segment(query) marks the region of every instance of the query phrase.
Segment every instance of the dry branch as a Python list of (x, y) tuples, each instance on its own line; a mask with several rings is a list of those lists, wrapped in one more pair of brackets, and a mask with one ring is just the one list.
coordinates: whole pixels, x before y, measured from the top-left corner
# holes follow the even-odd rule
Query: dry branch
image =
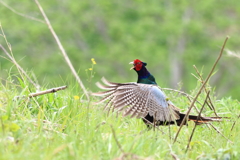
[(29, 94), (28, 98), (29, 97), (30, 98), (45, 94), (57, 92), (57, 91), (66, 89), (68, 87), (66, 86), (62, 86), (60, 87), (54, 88), (43, 91), (37, 92), (38, 93), (33, 93)]
[[(193, 98), (195, 98), (190, 95), (182, 91), (169, 88), (160, 88), (163, 90), (167, 90), (176, 92), (183, 95), (187, 97), (189, 97), (193, 99)], [(199, 103), (200, 103), (200, 102), (199, 101)]]
[[(60, 90), (63, 90), (67, 88), (67, 86), (62, 86), (60, 87), (54, 88), (43, 91), (38, 92), (34, 93), (30, 93), (28, 96), (28, 98), (36, 97), (37, 96), (46, 94), (50, 93), (54, 93)], [(18, 99), (23, 97), (25, 96), (18, 96), (14, 97), (14, 99)]]
[(232, 126), (230, 131), (232, 131), (237, 121), (240, 117), (240, 115), (238, 115), (237, 120), (235, 120)]
[(190, 137), (188, 143), (186, 150), (186, 152), (189, 148), (192, 138), (194, 133), (199, 119), (200, 119), (201, 115), (201, 114), (206, 103), (209, 95), (210, 91), (208, 91), (207, 94), (206, 98), (202, 107), (197, 118), (197, 120), (195, 124)]
[[(208, 105), (211, 110), (213, 110), (216, 116), (219, 117), (217, 114), (217, 113), (213, 104), (212, 103), (211, 97), (209, 96), (207, 96), (209, 100), (209, 103), (206, 101), (207, 106)], [(193, 65), (193, 66), (197, 73), (199, 77), (202, 84), (203, 84), (203, 82), (204, 80), (202, 76), (195, 65)], [(207, 89), (204, 85), (204, 90), (206, 94), (208, 93)], [(208, 104), (210, 103), (210, 105)]]
[[(190, 102), (192, 101), (190, 100), (195, 98), (190, 95), (182, 91), (177, 90), (169, 88), (162, 88), (160, 89), (167, 90), (168, 90), (176, 92), (181, 94), (188, 98), (188, 99)], [(199, 115), (200, 112), (196, 106), (195, 107), (195, 103), (193, 106), (194, 108), (197, 112)], [(196, 102), (200, 104), (202, 107), (203, 105), (203, 104), (196, 100)], [(209, 128), (208, 124), (207, 127)]]
[(199, 90), (192, 102), (189, 108), (189, 109), (186, 114), (177, 132), (173, 143), (175, 143), (182, 128), (184, 123), (189, 115), (190, 112), (194, 105), (194, 104), (196, 101), (198, 97), (201, 93), (204, 87), (208, 81), (210, 77), (211, 77), (214, 70), (217, 64), (221, 57), (227, 41), (228, 39), (228, 38), (227, 36), (224, 42), (218, 57), (215, 62), (211, 70), (206, 79)]
[(44, 18), (49, 29), (58, 45), (59, 48), (62, 54), (65, 59), (65, 60), (70, 68), (70, 69), (75, 77), (80, 86), (83, 90), (83, 91), (87, 98), (87, 100), (90, 100), (89, 97), (88, 93), (83, 84), (81, 80), (73, 66), (66, 52), (65, 51), (65, 50), (60, 41), (51, 24), (43, 9), (38, 1), (39, 0), (35, 0), (35, 2), (37, 5), (41, 13)]

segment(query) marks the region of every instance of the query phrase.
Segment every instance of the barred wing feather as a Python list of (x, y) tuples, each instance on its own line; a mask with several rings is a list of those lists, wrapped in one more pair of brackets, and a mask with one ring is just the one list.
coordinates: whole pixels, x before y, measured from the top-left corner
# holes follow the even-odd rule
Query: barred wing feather
[(107, 90), (107, 91), (97, 93), (93, 93), (93, 95), (98, 96), (105, 96), (97, 103), (101, 103), (107, 100), (109, 100), (105, 107), (111, 107), (119, 111), (123, 111), (124, 116), (130, 115), (132, 117), (143, 118), (148, 114), (154, 117), (155, 120), (166, 121), (174, 121), (180, 118), (178, 114), (179, 109), (173, 105), (170, 101), (166, 100), (166, 97), (163, 91), (156, 85), (152, 85), (136, 83), (113, 83), (108, 81), (104, 78), (102, 78), (102, 81), (105, 85), (98, 83), (96, 84), (99, 88)]

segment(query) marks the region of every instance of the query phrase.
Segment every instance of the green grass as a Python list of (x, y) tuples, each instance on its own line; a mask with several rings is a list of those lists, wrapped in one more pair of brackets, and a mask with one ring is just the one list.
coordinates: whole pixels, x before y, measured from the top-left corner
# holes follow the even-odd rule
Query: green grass
[[(91, 96), (91, 102), (89, 103), (81, 99), (82, 94), (80, 89), (76, 83), (70, 86), (65, 90), (54, 93), (39, 96), (28, 100), (24, 99), (13, 100), (15, 96), (24, 95), (29, 95), (29, 87), (34, 91), (30, 84), (17, 82), (10, 79), (1, 84), (0, 93), (0, 160), (16, 159), (20, 160), (31, 159), (57, 160), (68, 159), (114, 159), (118, 158), (125, 159), (173, 159), (171, 154), (175, 154), (180, 159), (240, 159), (240, 144), (239, 137), (240, 131), (239, 120), (237, 119), (240, 109), (239, 102), (230, 98), (226, 98), (219, 100), (212, 100), (218, 112), (221, 116), (227, 116), (233, 118), (229, 121), (224, 121), (220, 123), (213, 123), (214, 125), (229, 141), (211, 127), (203, 125), (197, 127), (188, 151), (186, 153), (186, 147), (194, 125), (192, 122), (182, 128), (176, 143), (173, 144), (173, 139), (178, 129), (178, 126), (162, 127), (155, 131), (151, 130), (148, 131), (141, 119), (123, 117), (120, 115), (112, 114), (108, 115), (103, 109), (103, 105), (95, 105), (92, 103), (98, 100)], [(189, 103), (186, 98), (171, 92), (166, 92), (174, 103), (177, 106), (185, 111)], [(213, 112), (206, 107), (204, 114), (209, 116), (213, 116)], [(237, 120), (235, 127), (231, 130), (234, 120)], [(204, 102), (204, 96), (200, 96), (199, 101)], [(79, 96), (81, 100), (76, 100), (73, 96)], [(117, 143), (118, 141), (124, 153), (120, 149)]]

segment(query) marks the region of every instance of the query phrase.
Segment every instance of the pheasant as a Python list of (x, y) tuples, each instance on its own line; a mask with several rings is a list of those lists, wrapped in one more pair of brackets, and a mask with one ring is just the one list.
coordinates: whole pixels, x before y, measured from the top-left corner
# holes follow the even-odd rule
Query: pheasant
[[(119, 111), (123, 111), (123, 116), (128, 116), (129, 114), (131, 118), (133, 117), (142, 118), (144, 123), (149, 127), (153, 124), (157, 126), (164, 125), (170, 125), (175, 124), (179, 126), (182, 122), (185, 116), (185, 113), (180, 113), (180, 109), (175, 106), (166, 96), (159, 86), (157, 84), (153, 75), (152, 76), (145, 66), (148, 64), (137, 59), (129, 63), (134, 65), (131, 69), (133, 69), (137, 72), (138, 76), (137, 83), (115, 83), (107, 81), (105, 78), (102, 78), (102, 82), (106, 85), (103, 85), (97, 81), (96, 85), (101, 89), (108, 90), (103, 92), (93, 93), (93, 95), (98, 96), (104, 96), (97, 104), (110, 100), (106, 104), (105, 108)], [(197, 124), (202, 124), (207, 123), (213, 121), (221, 121), (221, 117), (202, 117), (198, 118), (198, 116), (190, 115), (188, 117), (188, 121), (193, 121)], [(188, 123), (184, 122), (183, 124), (185, 125)]]

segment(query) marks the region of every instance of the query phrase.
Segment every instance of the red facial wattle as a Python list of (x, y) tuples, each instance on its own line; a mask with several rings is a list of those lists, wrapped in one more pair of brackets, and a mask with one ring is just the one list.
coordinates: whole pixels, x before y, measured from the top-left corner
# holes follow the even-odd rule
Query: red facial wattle
[(135, 59), (133, 62), (134, 67), (136, 71), (142, 70), (141, 69), (143, 65), (142, 61), (138, 60), (140, 59)]

